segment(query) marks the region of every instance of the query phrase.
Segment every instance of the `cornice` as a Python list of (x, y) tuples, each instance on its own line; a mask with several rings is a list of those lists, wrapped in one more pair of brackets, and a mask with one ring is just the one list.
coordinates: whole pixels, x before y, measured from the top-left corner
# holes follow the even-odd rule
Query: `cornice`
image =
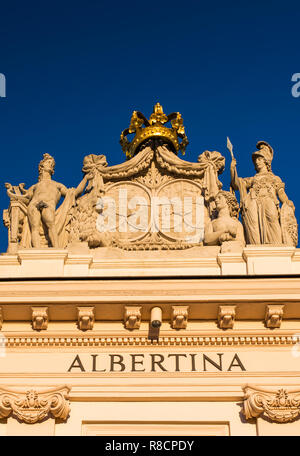
[(223, 263), (240, 263), (244, 264), (245, 262), (242, 253), (219, 253), (217, 257), (217, 261), (220, 266), (222, 266)]
[(65, 260), (68, 256), (68, 251), (63, 249), (52, 249), (50, 248), (38, 249), (31, 248), (31, 249), (18, 250), (18, 257), (21, 261), (26, 260), (31, 260), (35, 261), (42, 260), (53, 260), (51, 259), (60, 260)]
[(247, 245), (243, 250), (243, 255), (246, 261), (248, 257), (293, 257), (298, 250), (294, 247), (283, 246), (253, 245)]

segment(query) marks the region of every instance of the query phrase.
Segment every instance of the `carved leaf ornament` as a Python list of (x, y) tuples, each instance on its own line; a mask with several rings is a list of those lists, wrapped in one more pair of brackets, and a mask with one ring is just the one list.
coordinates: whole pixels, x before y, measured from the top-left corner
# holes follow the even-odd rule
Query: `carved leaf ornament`
[(249, 387), (244, 388), (245, 393), (244, 406), (244, 414), (247, 419), (254, 418), (262, 415), (267, 417), (272, 421), (280, 423), (290, 422), (299, 416), (300, 412), (300, 391), (288, 391), (282, 388), (275, 392)]
[(11, 414), (18, 418), (21, 421), (29, 424), (33, 424), (41, 421), (51, 414), (55, 418), (66, 420), (70, 411), (69, 401), (67, 400), (70, 389), (69, 386), (57, 389), (51, 390), (44, 392), (37, 392), (36, 390), (32, 389), (25, 392), (18, 392), (0, 389), (0, 418), (6, 418)]

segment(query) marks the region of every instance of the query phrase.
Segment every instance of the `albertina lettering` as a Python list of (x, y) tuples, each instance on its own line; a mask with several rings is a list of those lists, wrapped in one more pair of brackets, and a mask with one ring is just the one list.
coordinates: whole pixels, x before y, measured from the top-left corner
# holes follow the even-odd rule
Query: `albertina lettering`
[(209, 353), (209, 355), (204, 353), (195, 353), (187, 354), (181, 353), (159, 354), (157, 353), (153, 354), (149, 353), (127, 354), (122, 355), (118, 354), (104, 354), (76, 355), (73, 359), (67, 371), (70, 372), (96, 372), (100, 373), (111, 372), (186, 372), (243, 371), (247, 371), (244, 365), (237, 353)]

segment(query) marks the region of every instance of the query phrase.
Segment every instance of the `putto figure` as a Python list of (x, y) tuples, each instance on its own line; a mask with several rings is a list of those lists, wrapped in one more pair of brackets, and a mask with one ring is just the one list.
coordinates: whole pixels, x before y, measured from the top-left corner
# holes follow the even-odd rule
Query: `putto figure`
[[(239, 178), (237, 174), (236, 165), (236, 161), (233, 157), (231, 165), (231, 185), (234, 190), (239, 190), (240, 194), (241, 210), (246, 239), (246, 244), (254, 244), (297, 245), (297, 223), (294, 214), (295, 209), (293, 202), (289, 200), (284, 190), (285, 185), (279, 177), (273, 174), (271, 169), (271, 165), (273, 158), (273, 149), (266, 141), (259, 141), (256, 146), (258, 150), (252, 154), (252, 159), (255, 167), (256, 173), (255, 177), (243, 178)], [(280, 209), (280, 202), (283, 204)]]
[(32, 247), (39, 248), (41, 244), (40, 241), (40, 228), (42, 223), (46, 229), (46, 235), (49, 239), (51, 246), (57, 248), (59, 247), (59, 240), (58, 235), (60, 222), (56, 213), (56, 207), (61, 197), (68, 197), (68, 204), (64, 204), (64, 210), (59, 213), (64, 212), (63, 217), (59, 217), (65, 219), (68, 211), (73, 204), (75, 199), (83, 192), (88, 179), (88, 174), (84, 177), (76, 189), (68, 189), (62, 184), (51, 179), (55, 168), (55, 161), (53, 157), (46, 153), (39, 164), (39, 174), (38, 183), (33, 185), (27, 190), (24, 189), (23, 184), (21, 184), (22, 196), (12, 192), (13, 187), (9, 184), (6, 184), (9, 196), (16, 201), (21, 201), (27, 205), (27, 214), (29, 227), (31, 234), (31, 241)]
[(204, 244), (209, 245), (220, 245), (224, 242), (229, 241), (239, 241), (243, 247), (245, 243), (242, 223), (238, 222), (239, 205), (233, 193), (225, 191), (220, 191), (215, 198), (216, 209), (218, 213), (218, 217), (206, 223), (205, 228)]

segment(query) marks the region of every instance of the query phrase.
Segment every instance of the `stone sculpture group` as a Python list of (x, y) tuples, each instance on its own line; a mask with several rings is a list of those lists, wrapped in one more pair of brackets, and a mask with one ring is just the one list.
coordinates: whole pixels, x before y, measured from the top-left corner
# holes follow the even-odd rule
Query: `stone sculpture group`
[[(83, 178), (77, 187), (68, 189), (64, 185), (53, 180), (55, 162), (52, 156), (45, 154), (39, 165), (39, 181), (26, 190), (24, 184), (17, 185), (5, 184), (10, 201), (9, 207), (3, 214), (4, 223), (8, 229), (8, 253), (16, 253), (19, 248), (63, 248), (80, 243), (87, 243), (89, 248), (110, 247), (128, 250), (184, 249), (205, 245), (220, 245), (224, 251), (247, 244), (296, 246), (298, 241), (298, 229), (293, 202), (288, 199), (281, 179), (272, 172), (273, 149), (266, 141), (259, 141), (252, 157), (256, 173), (253, 177), (243, 178), (238, 177), (235, 158), (231, 163), (231, 191), (224, 191), (218, 177), (223, 172), (225, 165), (225, 158), (218, 151), (206, 151), (199, 155), (197, 164), (180, 159), (177, 155), (179, 150), (184, 152), (188, 143), (180, 113), (174, 113), (166, 116), (163, 112), (161, 105), (157, 104), (149, 121), (140, 113), (135, 111), (132, 116), (130, 127), (121, 133), (121, 145), (128, 159), (120, 165), (108, 166), (105, 155), (87, 155), (83, 161)], [(124, 222), (116, 221), (115, 230), (99, 231), (99, 216), (103, 215), (104, 196), (116, 202), (116, 212), (121, 212), (120, 194), (140, 198), (147, 202), (146, 212), (151, 210), (150, 206), (154, 196), (162, 200), (174, 198), (184, 202), (186, 198), (203, 197), (204, 231), (201, 239), (199, 227), (186, 227), (179, 231), (174, 222), (167, 232), (163, 229), (164, 213), (159, 215), (156, 229), (151, 229), (151, 223), (146, 229), (124, 230), (124, 223), (131, 227), (136, 219), (129, 208), (128, 213), (123, 213)], [(136, 135), (131, 143), (126, 137), (129, 133)], [(192, 220), (195, 215), (195, 208), (193, 204), (190, 215)], [(235, 191), (239, 191), (240, 205), (235, 195)], [(65, 197), (63, 203), (57, 208), (61, 197)], [(164, 125), (170, 121), (171, 129)], [(242, 222), (238, 221), (240, 212)]]

